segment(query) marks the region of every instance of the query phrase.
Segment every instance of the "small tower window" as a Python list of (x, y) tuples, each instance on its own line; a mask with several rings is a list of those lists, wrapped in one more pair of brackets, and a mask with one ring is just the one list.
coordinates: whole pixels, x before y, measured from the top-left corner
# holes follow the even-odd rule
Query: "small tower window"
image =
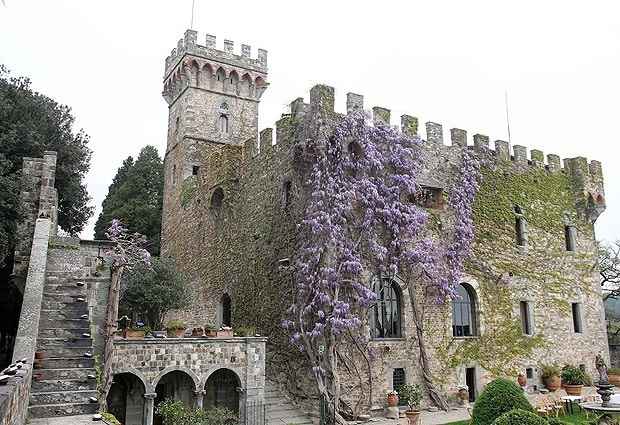
[(174, 134), (177, 135), (178, 133), (180, 121), (180, 118), (178, 117), (176, 117), (174, 130)]
[(288, 209), (290, 205), (291, 201), (291, 183), (290, 181), (286, 181), (283, 185), (283, 195), (282, 193), (283, 199), (282, 198), (283, 207), (284, 209)]
[(520, 301), (520, 311), (522, 326), (522, 330), (525, 335), (533, 335), (532, 324), (531, 303), (527, 301)]
[(221, 326), (231, 326), (232, 323), (231, 318), (231, 299), (228, 294), (224, 294), (221, 299), (220, 306), (221, 304)]
[(515, 221), (515, 225), (516, 241), (518, 246), (526, 247), (527, 243), (527, 221), (524, 216), (523, 209), (518, 205), (514, 205), (514, 212), (516, 215)]
[(572, 303), (572, 313), (573, 325), (573, 329), (575, 333), (581, 333), (583, 332), (582, 325), (582, 321), (581, 304), (579, 303)]
[(224, 197), (224, 193), (222, 189), (221, 188), (217, 188), (213, 193), (212, 197), (211, 198), (211, 208), (215, 210), (219, 210), (222, 208)]
[(172, 170), (172, 174), (171, 178), (173, 186), (175, 183), (176, 185), (176, 164), (174, 164)]
[(443, 191), (441, 188), (422, 186), (419, 191), (413, 194), (412, 201), (417, 205), (424, 208), (435, 209), (442, 209), (444, 202)]
[(574, 226), (568, 225), (566, 226), (565, 227), (565, 240), (566, 250), (569, 251), (575, 251), (576, 243), (576, 229)]
[(221, 114), (219, 120), (219, 131), (223, 134), (228, 134), (229, 130), (229, 120), (227, 116), (223, 114)]
[(192, 168), (192, 175), (194, 176), (198, 176), (200, 171), (200, 167), (196, 165), (195, 164)]

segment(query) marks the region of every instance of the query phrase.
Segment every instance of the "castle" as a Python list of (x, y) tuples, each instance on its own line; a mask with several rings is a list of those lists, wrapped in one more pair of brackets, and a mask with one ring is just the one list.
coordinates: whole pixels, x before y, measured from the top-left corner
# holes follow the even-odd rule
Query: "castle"
[[(330, 132), (328, 117), (336, 122), (342, 115), (334, 111), (334, 89), (319, 85), (311, 88), (309, 103), (297, 97), (276, 125), (274, 142), (273, 129), (257, 129), (260, 96), (267, 88), (267, 52), (259, 49), (257, 59), (252, 58), (250, 46), (242, 45), (240, 56), (234, 53), (233, 41), (224, 40), (224, 50), (217, 50), (215, 37), (208, 34), (204, 45), (199, 44), (197, 32), (189, 29), (166, 60), (163, 95), (169, 106), (162, 230), (162, 256), (172, 256), (193, 285), (193, 307), (178, 314), (193, 325), (253, 326), (270, 338), (267, 370), (273, 380), (285, 373), (283, 380), (293, 393), (308, 391), (308, 370), (285, 364), (278, 355), (279, 350), (287, 351), (285, 334), (279, 325), (294, 295), (291, 268), (308, 190), (295, 166), (295, 150), (319, 131)], [(473, 208), (476, 233), (472, 258), (466, 265), (458, 298), (444, 306), (428, 303), (424, 329), (430, 351), (430, 368), (442, 393), (450, 398), (460, 385), (467, 385), (471, 401), (492, 376), (521, 372), (527, 376), (530, 390), (541, 386), (540, 369), (543, 363), (572, 364), (592, 372), (596, 353), (608, 354), (601, 292), (595, 264), (597, 251), (593, 224), (605, 208), (601, 163), (580, 157), (565, 159), (533, 148), (527, 156), (527, 148), (496, 139), (492, 150), (487, 135), (475, 134), (471, 145), (464, 129), (450, 129), (451, 145), (444, 144), (442, 125), (427, 121), (424, 142), (423, 205), (442, 227), (453, 225), (454, 212), (444, 203), (465, 149), (472, 152), (485, 163), (482, 183)], [(418, 343), (408, 304), (412, 301), (395, 279), (370, 314), (368, 329), (375, 355), (372, 360), (372, 380), (351, 387), (350, 398), (360, 397), (370, 385), (374, 399), (363, 401), (364, 410), (382, 407), (386, 391), (402, 384), (422, 381), (418, 360)], [(420, 134), (417, 117), (402, 115), (400, 130), (412, 136)], [(373, 125), (391, 125), (390, 110), (375, 106), (372, 110)], [(346, 113), (365, 109), (362, 95), (347, 93)]]

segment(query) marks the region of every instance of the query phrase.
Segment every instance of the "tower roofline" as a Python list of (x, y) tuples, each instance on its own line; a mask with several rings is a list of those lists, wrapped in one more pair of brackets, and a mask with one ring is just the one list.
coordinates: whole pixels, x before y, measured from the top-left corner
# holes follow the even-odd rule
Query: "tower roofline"
[(265, 74), (268, 72), (267, 61), (267, 51), (263, 49), (258, 49), (258, 53), (255, 59), (251, 57), (251, 45), (241, 44), (241, 54), (234, 54), (234, 42), (230, 40), (224, 40), (224, 50), (218, 50), (216, 47), (216, 36), (208, 34), (205, 37), (205, 45), (197, 44), (198, 32), (194, 30), (186, 30), (184, 37), (178, 41), (176, 48), (172, 49), (171, 54), (166, 58), (165, 65), (164, 80), (168, 77), (185, 55), (191, 55), (200, 57), (224, 64), (238, 67), (256, 72)]

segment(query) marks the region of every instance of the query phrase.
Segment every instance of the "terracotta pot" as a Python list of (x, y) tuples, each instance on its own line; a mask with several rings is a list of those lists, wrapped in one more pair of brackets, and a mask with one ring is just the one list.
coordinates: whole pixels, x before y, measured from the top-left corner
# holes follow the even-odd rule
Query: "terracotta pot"
[(580, 396), (582, 392), (583, 386), (584, 385), (569, 385), (565, 384), (564, 387), (565, 390), (568, 395), (576, 396)]
[(41, 360), (35, 360), (33, 363), (33, 368), (36, 369), (41, 369), (43, 368), (43, 364)]
[(143, 330), (137, 330), (127, 329), (125, 335), (126, 338), (131, 340), (142, 339), (145, 337), (145, 331)]
[(561, 387), (561, 381), (560, 377), (556, 376), (552, 376), (552, 377), (547, 378), (544, 380), (545, 386), (550, 392), (553, 392), (557, 390)]
[(459, 389), (458, 392), (458, 398), (463, 401), (469, 401), (469, 393), (467, 389)]
[(609, 374), (608, 376), (608, 380), (610, 384), (617, 386), (620, 386), (620, 374)]
[(168, 336), (170, 337), (179, 338), (183, 338), (185, 333), (185, 329), (172, 329), (168, 330)]
[(213, 329), (205, 329), (205, 336), (208, 337), (217, 337), (217, 330)]
[(388, 394), (387, 399), (387, 405), (390, 407), (394, 407), (398, 405), (398, 403), (399, 399), (397, 395), (393, 394)]
[(419, 411), (406, 411), (405, 413), (410, 425), (419, 425), (420, 423), (420, 418), (421, 412)]
[(525, 387), (527, 384), (527, 379), (525, 375), (519, 373), (517, 381), (518, 383), (521, 387)]
[(42, 380), (43, 378), (43, 374), (41, 373), (35, 373), (32, 375), (32, 379), (37, 382)]
[(217, 333), (217, 337), (225, 337), (230, 338), (228, 337), (233, 337), (233, 331), (231, 330), (218, 330)]
[(203, 328), (199, 327), (192, 329), (192, 333), (191, 336), (194, 337), (202, 337), (204, 334)]
[(43, 359), (44, 357), (44, 352), (42, 351), (36, 351), (34, 357), (36, 359)]

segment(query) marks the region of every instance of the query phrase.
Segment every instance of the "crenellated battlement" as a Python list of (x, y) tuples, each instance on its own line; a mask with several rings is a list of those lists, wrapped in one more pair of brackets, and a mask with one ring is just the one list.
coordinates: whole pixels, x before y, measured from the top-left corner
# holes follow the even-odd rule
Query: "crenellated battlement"
[(268, 72), (267, 63), (267, 50), (262, 49), (258, 49), (257, 57), (253, 59), (251, 53), (252, 49), (250, 45), (245, 44), (241, 44), (240, 54), (234, 54), (234, 42), (226, 39), (223, 43), (223, 50), (218, 50), (216, 46), (216, 36), (210, 34), (206, 34), (204, 40), (204, 45), (199, 44), (198, 39), (198, 32), (194, 30), (186, 30), (184, 37), (178, 41), (176, 48), (172, 49), (171, 54), (165, 59), (165, 67), (164, 80), (168, 77), (172, 71), (179, 63), (183, 57), (187, 54), (219, 62), (224, 65), (228, 65), (245, 69), (265, 74)]

